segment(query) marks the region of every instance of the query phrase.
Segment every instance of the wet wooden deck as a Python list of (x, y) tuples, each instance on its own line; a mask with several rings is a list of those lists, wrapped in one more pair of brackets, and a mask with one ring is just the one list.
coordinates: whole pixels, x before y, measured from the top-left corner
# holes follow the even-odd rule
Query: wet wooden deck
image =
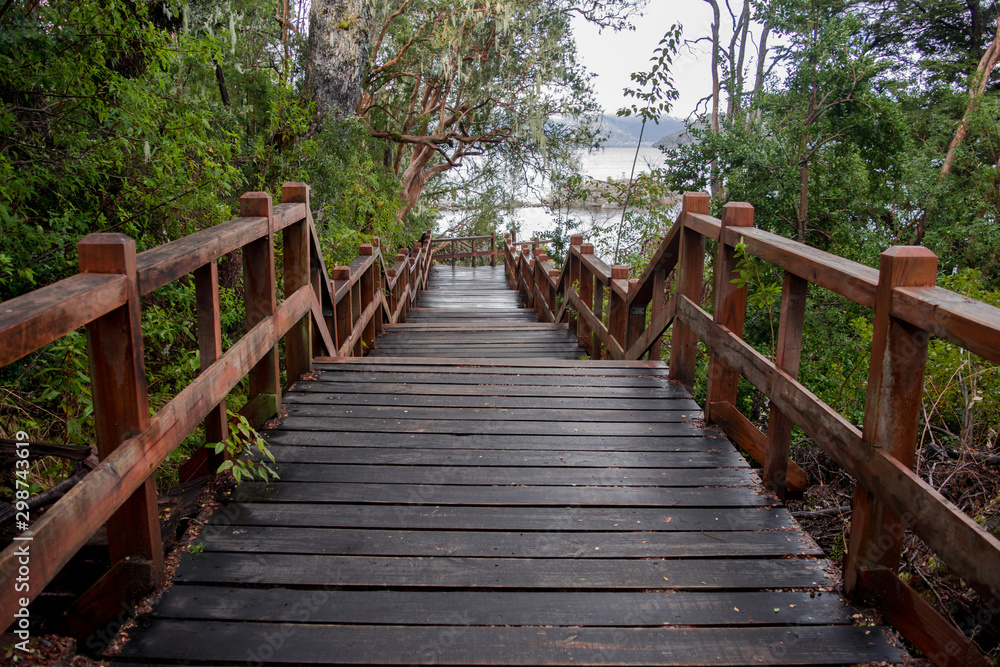
[(370, 357), (319, 362), (317, 381), (300, 381), (285, 398), (288, 415), (268, 436), (282, 480), (270, 485), (243, 483), (202, 533), (203, 552), (185, 555), (169, 590), (118, 659), (137, 663), (252, 664), (783, 665), (867, 663), (901, 658), (879, 628), (859, 627), (832, 587), (822, 553), (781, 505), (762, 494), (756, 475), (726, 438), (701, 426), (699, 407), (658, 362), (586, 362), (565, 327), (537, 324), (504, 283), (501, 269), (435, 267), (428, 290), (406, 324), (389, 328)]

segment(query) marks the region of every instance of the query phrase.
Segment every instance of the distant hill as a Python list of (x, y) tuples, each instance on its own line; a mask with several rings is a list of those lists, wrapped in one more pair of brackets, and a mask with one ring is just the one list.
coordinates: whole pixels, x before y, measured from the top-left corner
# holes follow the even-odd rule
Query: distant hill
[[(628, 147), (635, 147), (638, 141), (642, 124), (641, 118), (631, 117), (619, 117), (611, 115), (604, 115), (602, 123), (602, 133), (609, 137), (604, 146), (613, 148)], [(669, 116), (661, 118), (658, 125), (654, 123), (648, 123), (643, 134), (643, 145), (654, 148), (659, 144), (651, 139), (666, 132), (671, 133), (684, 129), (684, 121)]]
[[(684, 145), (691, 145), (694, 141), (694, 137), (689, 134), (689, 128), (682, 125), (680, 129), (664, 136), (653, 142), (652, 146), (668, 148), (675, 148)], [(691, 126), (696, 129), (703, 129), (706, 127), (704, 123), (698, 122)]]

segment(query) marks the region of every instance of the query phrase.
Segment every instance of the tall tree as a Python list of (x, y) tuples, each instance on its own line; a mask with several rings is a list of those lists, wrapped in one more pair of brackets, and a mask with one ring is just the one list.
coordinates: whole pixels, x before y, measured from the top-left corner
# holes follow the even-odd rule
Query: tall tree
[(577, 61), (570, 20), (576, 14), (602, 26), (623, 28), (639, 3), (628, 0), (444, 0), (388, 0), (376, 6), (374, 47), (357, 112), (368, 123), (371, 135), (388, 143), (384, 160), (402, 180), (401, 217), (415, 207), (429, 181), (464, 164), (467, 158), (488, 155), (494, 160), (513, 155), (547, 169), (571, 156), (566, 147), (594, 145), (599, 108), (594, 101), (587, 73)]

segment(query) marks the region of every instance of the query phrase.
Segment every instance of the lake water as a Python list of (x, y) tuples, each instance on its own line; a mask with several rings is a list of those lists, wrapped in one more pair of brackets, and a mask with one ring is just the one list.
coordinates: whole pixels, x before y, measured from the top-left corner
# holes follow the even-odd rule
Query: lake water
[[(636, 153), (635, 148), (606, 148), (599, 152), (583, 156), (581, 160), (583, 174), (592, 180), (604, 181), (608, 179), (625, 180), (629, 178)], [(543, 238), (556, 227), (557, 219), (555, 214), (539, 204), (520, 208), (515, 211), (515, 217), (520, 226), (519, 239), (535, 236)], [(596, 226), (608, 224), (612, 220), (621, 218), (621, 209), (610, 208), (598, 209), (572, 209), (567, 213), (571, 219), (578, 222), (579, 231), (585, 234)], [(656, 148), (642, 147), (635, 165), (636, 175), (650, 171), (650, 165), (656, 166), (662, 163), (662, 153)], [(439, 234), (448, 229), (452, 222), (463, 217), (461, 211), (443, 211), (437, 229)], [(567, 211), (562, 211), (558, 214), (566, 219)]]

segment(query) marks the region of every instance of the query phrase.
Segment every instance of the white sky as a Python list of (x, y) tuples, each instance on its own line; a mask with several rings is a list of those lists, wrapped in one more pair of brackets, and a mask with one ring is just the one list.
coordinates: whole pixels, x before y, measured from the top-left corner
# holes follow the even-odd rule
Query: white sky
[[(683, 38), (690, 40), (709, 35), (713, 12), (708, 4), (694, 0), (651, 0), (641, 16), (633, 20), (637, 30), (616, 33), (608, 29), (599, 34), (595, 27), (578, 18), (574, 19), (574, 31), (577, 42), (579, 59), (590, 71), (598, 75), (594, 82), (598, 101), (604, 105), (606, 113), (612, 115), (628, 101), (622, 94), (624, 88), (631, 85), (630, 74), (636, 71), (649, 71), (653, 52), (670, 26), (679, 21), (683, 26)], [(711, 73), (707, 55), (711, 50), (704, 44), (698, 44), (692, 54), (687, 47), (683, 47), (673, 67), (674, 81), (680, 95), (670, 115), (684, 119), (692, 111), (699, 100), (711, 92)], [(722, 22), (724, 35), (729, 32), (729, 16), (723, 15)]]

